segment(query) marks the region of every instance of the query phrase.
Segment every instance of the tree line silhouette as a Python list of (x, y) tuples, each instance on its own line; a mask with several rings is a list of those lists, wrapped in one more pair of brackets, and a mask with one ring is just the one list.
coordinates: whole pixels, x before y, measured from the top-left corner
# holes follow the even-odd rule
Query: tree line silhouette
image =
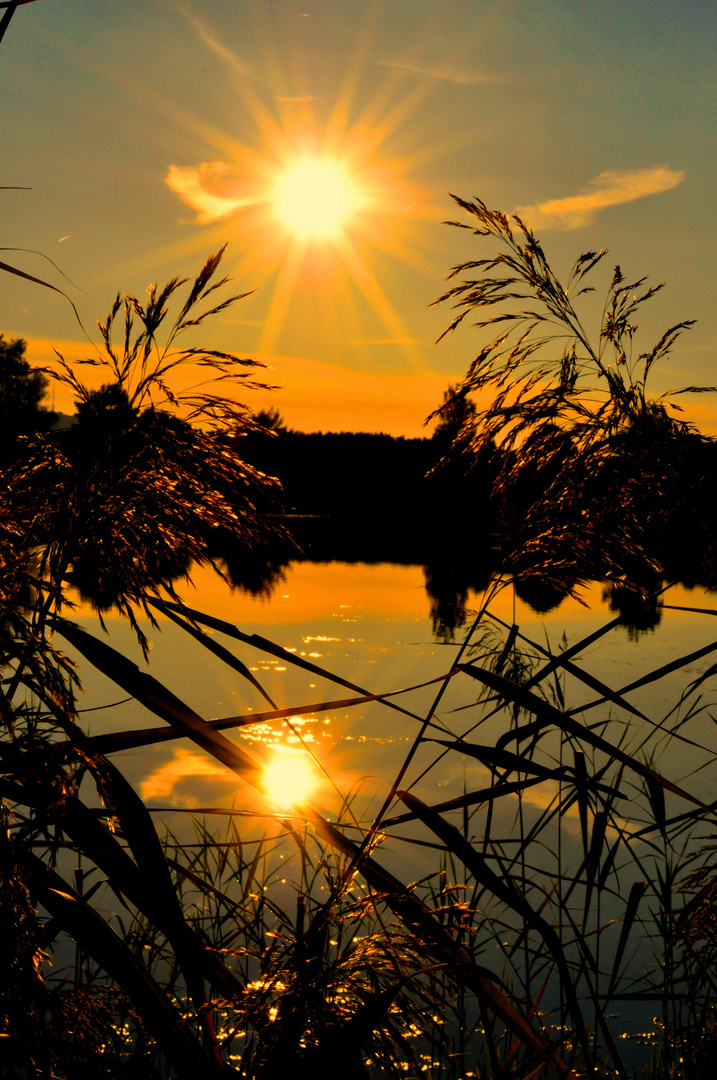
[[(269, 592), (284, 565), (294, 558), (423, 564), (437, 632), (450, 634), (465, 617), (469, 591), (483, 589), (496, 571), (516, 575), (518, 593), (537, 610), (549, 610), (580, 583), (591, 579), (606, 580), (614, 606), (639, 630), (656, 624), (660, 610), (644, 600), (662, 578), (715, 586), (717, 443), (687, 428), (654, 423), (654, 417), (619, 428), (594, 454), (574, 463), (576, 436), (549, 422), (529, 433), (518, 448), (479, 438), (481, 419), (472, 400), (456, 386), (448, 386), (433, 435), (421, 438), (395, 437), (382, 433), (306, 432), (288, 429), (277, 407), (248, 416), (232, 437), (220, 433), (205, 439), (206, 465), (211, 468), (209, 448), (215, 445), (217, 462), (232, 457), (278, 482), (253, 491), (257, 512), (276, 527), (264, 533), (262, 545), (243, 544), (215, 519), (209, 526), (198, 513), (195, 524), (215, 551), (222, 554), (234, 583), (256, 593)], [(22, 454), (23, 440), (40, 431), (78, 464), (92, 460), (92, 446), (112, 443), (111, 452), (93, 465), (101, 471), (116, 468), (121, 457), (132, 459), (139, 426), (147, 426), (117, 386), (91, 391), (72, 417), (59, 416), (44, 405), (48, 380), (25, 359), (25, 342), (0, 338), (0, 455), (6, 464)], [(223, 484), (227, 506), (241, 508), (247, 494), (242, 471), (229, 471)], [(173, 551), (161, 575), (184, 573), (190, 553)], [(77, 583), (91, 596), (96, 567), (74, 566)], [(95, 599), (112, 602), (112, 582), (105, 576)], [(571, 469), (569, 495), (556, 491), (567, 468)]]
[[(571, 437), (556, 427), (542, 431), (534, 446), (520, 448), (528, 461), (520, 464), (518, 451), (487, 444), (478, 456), (451, 442), (451, 434), (441, 427), (432, 438), (408, 438), (366, 433), (308, 433), (280, 428), (252, 431), (239, 440), (243, 458), (281, 482), (266, 510), (284, 515), (299, 544), (311, 558), (430, 563), (450, 550), (452, 563), (488, 561), (493, 569), (522, 569), (540, 532), (535, 515), (550, 518), (545, 527), (583, 533), (583, 542), (573, 550), (563, 546), (553, 581), (608, 577), (619, 583), (651, 584), (660, 574), (690, 583), (713, 584), (717, 512), (714, 495), (717, 478), (717, 444), (701, 435), (685, 430), (665, 441), (656, 432), (635, 425), (616, 436), (594, 470), (572, 476), (575, 498), (569, 502), (545, 503), (573, 449)], [(616, 555), (610, 548), (620, 544), (626, 515), (639, 524), (640, 536)], [(614, 572), (618, 558), (621, 572)]]

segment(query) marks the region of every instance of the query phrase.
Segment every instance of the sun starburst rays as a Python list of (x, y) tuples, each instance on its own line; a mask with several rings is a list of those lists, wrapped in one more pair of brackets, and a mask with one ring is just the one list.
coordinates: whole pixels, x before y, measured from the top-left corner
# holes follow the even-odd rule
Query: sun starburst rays
[(303, 264), (307, 243), (295, 240), (288, 246), (279, 270), (278, 278), (271, 299), (267, 315), (265, 319), (259, 346), (263, 352), (270, 353), (275, 349), (279, 335), (284, 324), (294, 296)]
[[(431, 90), (430, 79), (419, 85), (404, 71), (387, 68), (366, 95), (366, 59), (371, 32), (368, 22), (358, 31), (352, 55), (342, 71), (333, 103), (305, 92), (312, 83), (311, 73), (299, 72), (272, 46), (269, 29), (261, 46), (261, 77), (250, 78), (237, 70), (235, 82), (244, 116), (252, 122), (257, 138), (233, 143), (214, 130), (210, 142), (222, 154), (221, 160), (193, 166), (172, 165), (165, 181), (195, 214), (195, 221), (209, 231), (219, 226), (222, 238), (233, 235), (236, 270), (263, 300), (258, 347), (265, 353), (294, 348), (291, 333), (311, 309), (323, 311), (315, 330), (317, 339), (340, 328), (341, 321), (323, 314), (344, 312), (344, 325), (356, 325), (359, 311), (415, 365), (426, 366), (422, 346), (413, 340), (397, 309), (386, 273), (392, 260), (436, 280), (441, 272), (428, 258), (422, 230), (426, 221), (439, 222), (443, 212), (414, 178), (415, 162), (432, 151), (430, 138), (398, 155), (390, 149)], [(328, 341), (322, 351), (331, 352)]]

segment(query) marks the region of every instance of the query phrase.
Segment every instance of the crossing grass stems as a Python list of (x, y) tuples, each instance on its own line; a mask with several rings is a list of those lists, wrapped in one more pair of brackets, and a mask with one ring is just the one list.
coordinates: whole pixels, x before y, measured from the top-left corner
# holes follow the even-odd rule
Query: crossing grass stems
[[(217, 301), (219, 251), (191, 282), (173, 281), (147, 298), (117, 297), (89, 363), (101, 366), (111, 389), (98, 399), (82, 382), (81, 369), (60, 359), (52, 374), (72, 387), (85, 418), (70, 437), (34, 436), (3, 481), (0, 526), (2, 572), (2, 695), (0, 881), (0, 1061), (7, 1077), (274, 1077), (289, 1072), (314, 1078), (392, 1076), (531, 1080), (544, 1075), (628, 1077), (634, 1068), (620, 1049), (628, 1009), (655, 1015), (644, 1076), (706, 1077), (715, 1051), (714, 809), (661, 771), (666, 746), (693, 742), (696, 722), (708, 712), (717, 640), (617, 688), (591, 674), (584, 656), (595, 643), (621, 631), (618, 617), (578, 642), (540, 643), (497, 618), (492, 601), (522, 573), (562, 580), (584, 491), (570, 489), (588, 459), (608, 470), (625, 432), (638, 429), (668, 447), (689, 432), (646, 392), (647, 376), (686, 324), (671, 327), (650, 352), (631, 355), (637, 298), (617, 270), (609, 287), (598, 347), (592, 347), (572, 303), (602, 255), (583, 254), (563, 289), (527, 225), (459, 199), (477, 234), (499, 242), (499, 255), (455, 269), (471, 276), (445, 295), (461, 309), (451, 326), (495, 303), (503, 307), (479, 323), (479, 335), (499, 321), (515, 333), (484, 343), (455, 394), (493, 393), (488, 408), (462, 411), (473, 427), (457, 437), (458, 452), (479, 457), (488, 440), (504, 449), (503, 486), (548, 449), (561, 459), (523, 531), (512, 569), (493, 581), (442, 678), (424, 688), (428, 704), (420, 714), (402, 704), (402, 687), (364, 688), (314, 664), (343, 711), (373, 702), (414, 725), (413, 744), (377, 812), (368, 820), (355, 793), (346, 792), (332, 821), (309, 802), (275, 814), (261, 792), (261, 764), (231, 733), (261, 722), (254, 713), (208, 720), (103, 638), (101, 620), (110, 602), (144, 640), (146, 619), (170, 618), (280, 720), (312, 709), (275, 703), (250, 670), (257, 649), (298, 665), (303, 659), (182, 602), (177, 577), (208, 556), (207, 538), (214, 528), (260, 549), (264, 524), (251, 497), (269, 481), (241, 463), (237, 434), (252, 424), (251, 410), (235, 404), (234, 386), (253, 383), (253, 364), (237, 356), (177, 344), (177, 339), (240, 297)], [(255, 811), (209, 808), (194, 813), (192, 837), (184, 826), (160, 835), (154, 816), (114, 762), (119, 751), (186, 739), (257, 791)], [(84, 669), (100, 672), (158, 719), (155, 727), (96, 735), (80, 711)], [(431, 803), (424, 781), (445, 757), (457, 758), (482, 780)], [(662, 718), (641, 713), (633, 691), (684, 671), (681, 695)], [(621, 572), (619, 551), (640, 555), (640, 522), (625, 514), (620, 536), (608, 537), (604, 576)], [(389, 870), (393, 852), (420, 843), (427, 869), (421, 881), (402, 882)], [(185, 364), (198, 365), (220, 381), (185, 398), (172, 389), (172, 377)], [(100, 625), (92, 632), (72, 619), (77, 584), (95, 605)], [(453, 709), (456, 687), (475, 688), (472, 707)], [(564, 508), (550, 532), (548, 506)], [(705, 766), (715, 761), (712, 749), (701, 746)], [(669, 588), (658, 599), (669, 613)]]

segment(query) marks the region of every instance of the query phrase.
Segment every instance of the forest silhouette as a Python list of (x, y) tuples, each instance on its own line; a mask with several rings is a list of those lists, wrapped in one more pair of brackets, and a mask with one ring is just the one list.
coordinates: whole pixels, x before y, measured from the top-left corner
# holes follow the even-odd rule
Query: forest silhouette
[[(254, 493), (258, 513), (279, 528), (266, 530), (261, 547), (242, 545), (230, 527), (196, 525), (215, 552), (224, 558), (233, 585), (268, 594), (282, 567), (295, 559), (424, 565), (436, 632), (449, 638), (465, 620), (469, 592), (480, 592), (497, 571), (514, 574), (519, 596), (540, 612), (550, 610), (581, 584), (591, 580), (605, 580), (612, 609), (621, 613), (636, 631), (659, 624), (660, 610), (649, 598), (662, 579), (709, 587), (715, 586), (714, 541), (717, 519), (713, 494), (717, 480), (717, 445), (690, 429), (661, 445), (637, 426), (621, 431), (604, 454), (600, 469), (579, 479), (580, 497), (567, 530), (573, 533), (586, 518), (602, 524), (569, 560), (562, 554), (560, 572), (538, 573), (533, 554), (526, 565), (522, 550), (535, 533), (535, 514), (543, 515), (570, 448), (565, 435), (555, 426), (539, 436), (557, 443), (559, 452), (548, 454), (481, 443), (478, 454), (471, 449), (479, 421), (474, 407), (467, 409), (456, 385), (446, 388), (444, 409), (433, 436), (413, 439), (378, 433), (304, 432), (288, 429), (277, 407), (258, 413), (239, 435), (213, 437), (204, 445), (211, 448), (219, 438), (225, 451), (278, 483)], [(66, 453), (84, 458), (98, 439), (103, 448), (99, 467), (110, 471), (112, 457), (135, 455), (137, 413), (122, 390), (110, 382), (78, 402), (76, 415), (59, 417), (47, 409), (48, 379), (26, 362), (24, 341), (0, 341), (0, 451), (6, 464), (20, 455), (21, 437), (55, 429), (51, 439)], [(605, 556), (604, 533), (617, 532), (626, 506), (640, 525), (640, 544), (624, 552), (618, 570)], [(225, 490), (229, 503), (241, 511), (245, 482), (242, 476)], [(79, 558), (74, 568), (75, 584), (91, 598), (92, 585)], [(169, 577), (188, 571), (189, 555), (174, 549)], [(114, 600), (110, 582), (94, 598), (108, 604)], [(112, 431), (118, 446), (105, 447)], [(520, 463), (524, 451), (531, 464)]]

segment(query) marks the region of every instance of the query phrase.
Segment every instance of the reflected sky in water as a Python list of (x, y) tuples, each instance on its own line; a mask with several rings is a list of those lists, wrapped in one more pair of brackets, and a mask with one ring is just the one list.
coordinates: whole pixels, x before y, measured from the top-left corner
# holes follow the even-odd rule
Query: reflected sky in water
[[(280, 658), (212, 631), (211, 635), (243, 661), (280, 709), (291, 709), (291, 715), (225, 732), (262, 761), (274, 750), (314, 755), (325, 774), (315, 800), (333, 816), (340, 812), (341, 796), (353, 796), (352, 810), (363, 820), (375, 811), (398, 770), (436, 694), (437, 684), (413, 690), (397, 699), (416, 719), (371, 702), (355, 706), (321, 706), (357, 696), (355, 692), (290, 663), (292, 655), (332, 672), (368, 693), (383, 693), (432, 681), (451, 669), (459, 647), (434, 638), (421, 567), (384, 564), (291, 564), (271, 599), (258, 599), (229, 588), (208, 570), (197, 573), (194, 586), (181, 590), (187, 604), (280, 645), (290, 656)], [(150, 806), (182, 808), (236, 807), (263, 812), (272, 806), (229, 771), (184, 739), (124, 752), (115, 758)], [(152, 643), (149, 671), (205, 719), (252, 715), (270, 708), (256, 689), (163, 617), (158, 632), (148, 629)], [(633, 640), (623, 627), (590, 646), (579, 662), (596, 677), (619, 689), (640, 675), (704, 645), (717, 628), (712, 619), (669, 610), (656, 630)], [(515, 618), (527, 639), (557, 647), (563, 634), (573, 644), (613, 618), (598, 585), (586, 595), (588, 607), (571, 600), (546, 615), (536, 615), (506, 587), (491, 604), (492, 614), (509, 626)], [(439, 802), (489, 782), (489, 772), (479, 762), (451, 752), (431, 767), (444, 750), (432, 741), (421, 746), (409, 774), (409, 782), (430, 769), (415, 789), (427, 802)], [(436, 715), (436, 723), (459, 734), (468, 734), (476, 720), (477, 683), (460, 675), (453, 679)], [(83, 714), (91, 733), (164, 725), (134, 701)], [(629, 699), (652, 718), (661, 719), (678, 697), (686, 678), (679, 672), (642, 689)], [(704, 760), (697, 751), (683, 744), (678, 760), (671, 749), (667, 774), (706, 795), (713, 789), (708, 769), (686, 779)], [(80, 660), (85, 695), (80, 707), (91, 708), (120, 700), (124, 695)], [(110, 642), (142, 666), (141, 655), (126, 624), (109, 617)], [(714, 744), (712, 719), (707, 711), (691, 724), (688, 735)], [(699, 606), (704, 595), (677, 586), (667, 598), (675, 606)], [(505, 728), (505, 718), (492, 719), (471, 736), (482, 742), (494, 741)], [(710, 654), (688, 665), (687, 678), (701, 674), (712, 661)], [(541, 785), (525, 795), (537, 807), (545, 804), (549, 791)], [(571, 705), (594, 697), (584, 689), (567, 688)], [(614, 715), (605, 707), (586, 715), (590, 721)], [(89, 629), (93, 624), (91, 614), (81, 607), (77, 614)], [(650, 747), (659, 755), (665, 741), (653, 735)], [(621, 734), (622, 719), (613, 716), (613, 738)], [(470, 604), (477, 609), (482, 598), (472, 595)]]

